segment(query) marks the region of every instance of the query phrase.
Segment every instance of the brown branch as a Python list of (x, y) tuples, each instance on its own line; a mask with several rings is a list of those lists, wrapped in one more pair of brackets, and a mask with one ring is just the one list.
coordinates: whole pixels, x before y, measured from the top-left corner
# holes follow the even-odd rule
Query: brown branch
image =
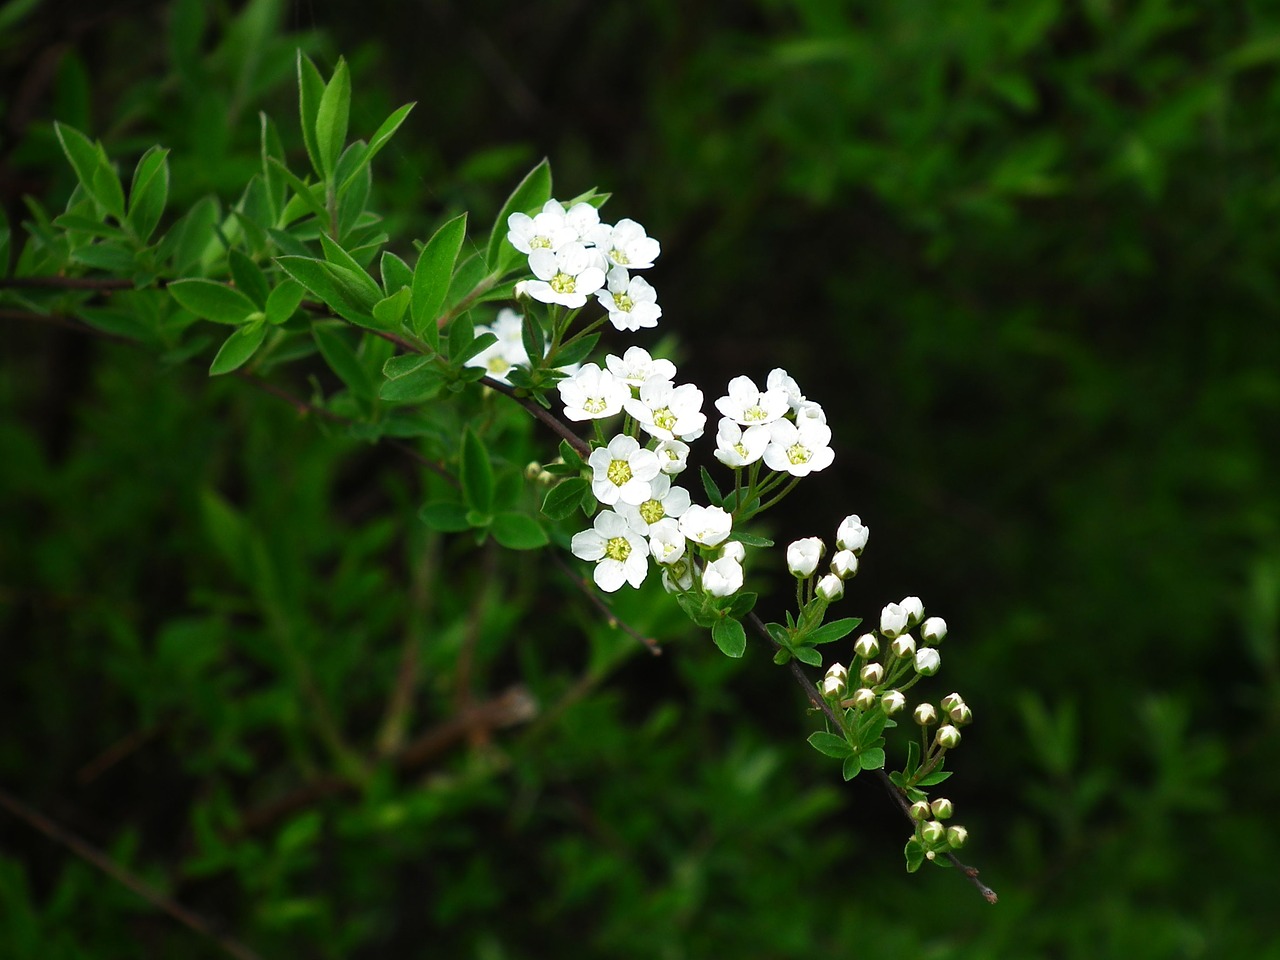
[(655, 656), (662, 655), (662, 649), (656, 639), (642, 634), (620, 619), (608, 604), (601, 598), (597, 589), (589, 583), (568, 565), (556, 550), (552, 554), (554, 560), (588, 600), (599, 609), (610, 626), (622, 630), (644, 645)]
[(105, 853), (12, 796), (6, 791), (0, 788), (0, 805), (16, 817), (61, 845), (194, 932), (214, 942), (228, 954), (241, 960), (261, 960), (259, 955), (234, 938), (217, 931), (210, 922), (166, 896), (108, 857)]
[[(45, 276), (0, 278), (0, 289), (49, 289), (82, 290), (104, 292), (135, 289), (135, 283), (126, 279), (86, 277)], [(162, 285), (163, 281), (156, 281)]]
[(590, 444), (580, 437), (548, 410), (510, 385), (486, 376), (481, 381), (488, 387), (513, 399), (527, 410), (535, 417), (565, 440), (584, 458), (590, 453)]

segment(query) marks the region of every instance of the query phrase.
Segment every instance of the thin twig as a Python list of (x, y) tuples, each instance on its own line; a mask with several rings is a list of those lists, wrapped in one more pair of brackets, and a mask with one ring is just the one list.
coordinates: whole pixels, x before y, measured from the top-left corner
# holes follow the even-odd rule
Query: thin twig
[(585, 457), (590, 453), (590, 445), (549, 411), (527, 396), (523, 395), (510, 385), (486, 376), (482, 381), (486, 386), (513, 399), (527, 410), (535, 417), (565, 440), (581, 455)]
[(59, 289), (104, 292), (135, 289), (135, 283), (126, 279), (86, 277), (46, 276), (0, 278), (0, 289)]
[(210, 922), (166, 896), (111, 859), (102, 851), (25, 804), (0, 788), (0, 804), (16, 817), (56, 842), (69, 849), (78, 856), (194, 932), (214, 942), (228, 954), (241, 960), (261, 960), (260, 956), (233, 937), (218, 932)]
[(616, 613), (599, 595), (598, 591), (567, 564), (557, 551), (553, 551), (552, 556), (555, 561), (582, 593), (590, 601), (601, 611), (610, 626), (622, 630), (647, 647), (654, 656), (660, 656), (663, 650), (655, 638), (644, 635), (619, 618)]

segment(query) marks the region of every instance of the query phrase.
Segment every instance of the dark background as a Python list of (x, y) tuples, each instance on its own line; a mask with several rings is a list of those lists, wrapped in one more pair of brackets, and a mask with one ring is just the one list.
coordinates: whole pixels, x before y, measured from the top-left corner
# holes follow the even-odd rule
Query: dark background
[[(857, 511), (873, 531), (848, 612), (874, 619), (882, 603), (915, 593), (950, 624), (936, 695), (959, 689), (976, 712), (946, 788), (973, 837), (964, 855), (1003, 896), (991, 909), (955, 875), (900, 872), (905, 828), (873, 782), (847, 784), (801, 742), (813, 720), (760, 648), (728, 665), (647, 592), (630, 615), (663, 638), (685, 636), (660, 661), (600, 652), (619, 642), (582, 607), (578, 635), (544, 625), (573, 589), (540, 583), (529, 565), (437, 545), (451, 597), (429, 616), (476, 620), (460, 598), (488, 588), (479, 668), (494, 689), (520, 678), (546, 695), (569, 685), (587, 656), (590, 691), (537, 729), (441, 761), (448, 787), (328, 806), (290, 842), (270, 833), (214, 857), (200, 844), (199, 811), (242, 807), (268, 781), (288, 784), (291, 714), (264, 675), (166, 664), (163, 637), (193, 629), (229, 645), (254, 612), (208, 599), (233, 590), (211, 550), (198, 491), (214, 487), (258, 522), (286, 577), (301, 578), (361, 530), (386, 592), (404, 593), (407, 574), (394, 552), (422, 534), (372, 530), (414, 517), (414, 474), (387, 451), (320, 434), (269, 398), (77, 333), (6, 323), (4, 355), (1, 782), (271, 955), (614, 956), (1261, 956), (1274, 949), (1273, 886), (1280, 514), (1279, 325), (1280, 15), (1267, 3), (756, 0), (717, 8), (671, 1), (621, 5), (473, 3), (41, 4), (0, 38), (0, 198), (15, 225), (27, 193), (58, 209), (71, 186), (48, 125), (56, 117), (81, 127), (129, 162), (153, 141), (174, 147), (174, 207), (212, 190), (230, 202), (256, 166), (256, 110), (268, 109), (297, 149), (292, 49), (303, 44), (327, 73), (341, 53), (354, 67), (353, 134), (366, 136), (401, 101), (419, 105), (377, 164), (378, 198), (400, 250), (462, 208), (486, 225), (526, 168), (549, 156), (561, 198), (595, 186), (614, 192), (606, 213), (639, 219), (664, 246), (653, 278), (682, 371), (713, 399), (732, 376), (785, 366), (833, 422), (837, 460), (769, 518), (780, 539), (831, 534), (842, 516)], [(0, 818), (0, 940), (22, 956), (127, 956), (144, 935), (157, 957), (213, 951), (15, 820)], [(372, 590), (342, 630), (362, 638), (370, 672), (394, 672), (398, 615)], [(104, 748), (142, 729), (147, 742), (86, 786), (76, 773)], [(235, 722), (206, 702), (250, 697), (268, 720)], [(424, 713), (448, 716), (447, 683), (431, 679)], [(377, 831), (386, 801), (407, 826), (393, 837)], [(458, 654), (447, 644), (426, 660), (452, 677)], [(789, 589), (781, 577), (763, 612), (777, 617)], [(351, 725), (369, 729), (353, 684)]]

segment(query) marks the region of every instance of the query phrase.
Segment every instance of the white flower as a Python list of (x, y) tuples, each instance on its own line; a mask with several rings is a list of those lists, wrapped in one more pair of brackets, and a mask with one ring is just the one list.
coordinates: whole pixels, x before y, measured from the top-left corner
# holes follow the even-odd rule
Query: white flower
[(660, 462), (660, 468), (663, 473), (673, 476), (683, 472), (687, 467), (687, 461), (690, 450), (689, 445), (678, 440), (663, 440), (654, 447), (654, 451)]
[(633, 505), (621, 502), (616, 506), (617, 511), (626, 518), (637, 532), (648, 535), (650, 531), (650, 526), (668, 518), (677, 519), (688, 509), (691, 503), (690, 495), (685, 488), (671, 485), (670, 477), (659, 472), (650, 482), (650, 498), (637, 505)]
[(615, 592), (625, 581), (638, 588), (647, 575), (648, 550), (643, 538), (631, 529), (625, 518), (614, 512), (606, 510), (596, 515), (592, 529), (575, 534), (571, 542), (571, 551), (581, 559), (597, 562), (592, 578), (604, 592)]
[(869, 538), (869, 528), (863, 525), (858, 515), (849, 515), (840, 524), (837, 533), (837, 543), (840, 549), (850, 550), (857, 554), (861, 554)]
[(817, 537), (810, 537), (797, 540), (791, 543), (786, 550), (786, 558), (789, 571), (798, 578), (805, 578), (813, 574), (824, 550), (824, 545), (821, 539)]
[(924, 609), (922, 603), (918, 597), (912, 596), (903, 599), (899, 605), (908, 615), (909, 626), (913, 626), (920, 622), (923, 617)]
[(936, 649), (926, 647), (918, 650), (915, 655), (914, 667), (916, 672), (926, 677), (936, 674), (940, 666), (940, 655)]
[(745, 546), (739, 541), (732, 540), (727, 542), (722, 546), (720, 556), (734, 558), (738, 563), (743, 563), (745, 559)]
[(587, 460), (593, 471), (592, 492), (602, 504), (612, 505), (620, 501), (636, 505), (643, 503), (650, 498), (651, 482), (660, 472), (656, 455), (651, 451), (642, 449), (634, 438), (621, 434), (612, 439), (606, 447), (595, 449)]
[(935, 645), (942, 642), (947, 634), (947, 626), (945, 620), (940, 617), (931, 617), (925, 620), (921, 628), (921, 636), (924, 643)]
[(892, 639), (897, 637), (908, 629), (908, 613), (899, 604), (889, 603), (882, 610), (880, 621), (880, 631), (883, 636)]
[(688, 539), (705, 546), (714, 547), (722, 543), (730, 535), (732, 524), (731, 515), (721, 507), (696, 505), (689, 506), (680, 519), (680, 529)]
[(492, 325), (478, 324), (475, 328), (476, 337), (486, 333), (493, 333), (498, 340), (466, 361), (467, 366), (482, 368), (490, 378), (507, 383), (510, 367), (518, 365), (528, 365), (529, 359), (523, 344), (521, 334), (523, 318), (510, 308), (503, 308)]
[(691, 560), (687, 557), (683, 557), (662, 567), (662, 581), (664, 589), (669, 593), (678, 593), (686, 591), (692, 587), (693, 579), (693, 570)]
[(717, 446), (714, 454), (719, 461), (733, 468), (739, 468), (755, 462), (761, 458), (768, 446), (770, 437), (770, 426), (760, 425), (744, 428), (738, 423), (725, 416), (719, 423), (716, 436)]
[(677, 371), (674, 363), (666, 359), (652, 358), (648, 352), (639, 346), (630, 346), (620, 358), (614, 355), (606, 355), (606, 366), (615, 377), (632, 387), (639, 388), (650, 380), (663, 381), (673, 381)]
[(727, 395), (716, 400), (715, 405), (722, 415), (744, 426), (772, 423), (785, 415), (790, 410), (786, 395), (782, 390), (772, 389), (760, 392), (749, 377), (739, 376), (730, 381)]
[(601, 288), (605, 281), (605, 273), (600, 264), (602, 259), (596, 251), (589, 250), (580, 243), (574, 242), (565, 245), (554, 251), (543, 248), (534, 249), (529, 256), (529, 267), (537, 279), (525, 283), (524, 290), (528, 295), (542, 302), (560, 304), (575, 309), (584, 306), (589, 296)]
[(830, 567), (832, 573), (844, 580), (856, 575), (858, 568), (858, 559), (852, 551), (846, 550), (840, 550), (833, 556)]
[(801, 404), (805, 402), (805, 398), (795, 380), (783, 368), (775, 368), (768, 374), (766, 385), (768, 390), (780, 390), (786, 395), (790, 411), (794, 413), (798, 411)]
[(573, 222), (561, 203), (553, 199), (547, 201), (540, 212), (533, 217), (520, 212), (508, 216), (508, 241), (519, 251), (527, 255), (537, 249), (556, 251), (570, 243), (579, 241), (582, 237), (580, 227), (594, 215), (594, 223), (599, 224), (599, 213), (587, 203), (576, 204), (572, 209)]
[(655, 327), (663, 312), (656, 302), (657, 294), (653, 287), (642, 277), (629, 277), (627, 270), (621, 267), (612, 267), (606, 277), (607, 289), (596, 292), (596, 297), (609, 313), (609, 318), (617, 330), (630, 331)]
[(706, 565), (702, 574), (702, 583), (704, 591), (713, 596), (722, 597), (731, 595), (741, 589), (744, 581), (743, 569), (740, 563), (732, 557), (722, 557)]
[(830, 447), (831, 431), (827, 425), (810, 420), (801, 421), (799, 426), (789, 420), (777, 420), (770, 424), (770, 441), (763, 457), (765, 464), (773, 470), (801, 477), (829, 466), (834, 461), (834, 454)]
[(677, 387), (669, 380), (648, 380), (640, 387), (638, 399), (630, 398), (623, 404), (627, 413), (634, 418), (647, 433), (661, 440), (681, 439), (694, 440), (702, 436), (707, 418), (700, 410), (703, 400), (702, 391), (693, 384), (683, 384)]
[(621, 412), (624, 403), (630, 399), (630, 388), (624, 383), (617, 380), (611, 372), (602, 369), (595, 363), (587, 363), (572, 377), (559, 381), (557, 387), (565, 407), (565, 417), (574, 421), (605, 418)]
[(833, 574), (827, 574), (820, 579), (816, 588), (817, 595), (830, 602), (840, 599), (844, 592), (844, 585), (842, 580)]
[(600, 224), (591, 234), (591, 239), (613, 265), (631, 269), (643, 269), (651, 267), (660, 253), (660, 243), (647, 236), (644, 227), (630, 218), (621, 220), (615, 225)]
[(822, 424), (827, 424), (826, 414), (821, 405), (814, 401), (804, 400), (795, 411), (795, 419), (798, 426), (807, 421), (811, 421)]
[(673, 518), (667, 517), (649, 525), (648, 532), (650, 552), (657, 563), (670, 566), (683, 558), (686, 550), (686, 538), (680, 531), (678, 521)]

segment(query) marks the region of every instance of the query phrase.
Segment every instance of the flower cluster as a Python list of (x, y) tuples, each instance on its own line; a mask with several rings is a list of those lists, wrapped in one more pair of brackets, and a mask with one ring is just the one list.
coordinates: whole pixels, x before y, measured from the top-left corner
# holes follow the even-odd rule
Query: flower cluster
[(508, 218), (508, 239), (515, 248), (528, 256), (529, 269), (536, 279), (523, 282), (520, 290), (537, 301), (578, 309), (584, 307), (593, 295), (608, 312), (609, 319), (619, 331), (634, 331), (655, 326), (662, 313), (653, 287), (642, 277), (633, 277), (630, 272), (650, 268), (660, 253), (660, 245), (636, 222), (626, 218), (613, 225), (601, 222), (597, 207), (582, 201), (567, 208), (560, 202), (551, 198), (534, 217), (516, 212)]
[(835, 457), (830, 447), (831, 433), (822, 406), (804, 397), (795, 381), (781, 368), (770, 371), (764, 392), (747, 376), (739, 376), (730, 382), (727, 395), (715, 402), (722, 416), (717, 428), (715, 457), (728, 466), (739, 468), (762, 460), (772, 470), (802, 477), (829, 466)]

